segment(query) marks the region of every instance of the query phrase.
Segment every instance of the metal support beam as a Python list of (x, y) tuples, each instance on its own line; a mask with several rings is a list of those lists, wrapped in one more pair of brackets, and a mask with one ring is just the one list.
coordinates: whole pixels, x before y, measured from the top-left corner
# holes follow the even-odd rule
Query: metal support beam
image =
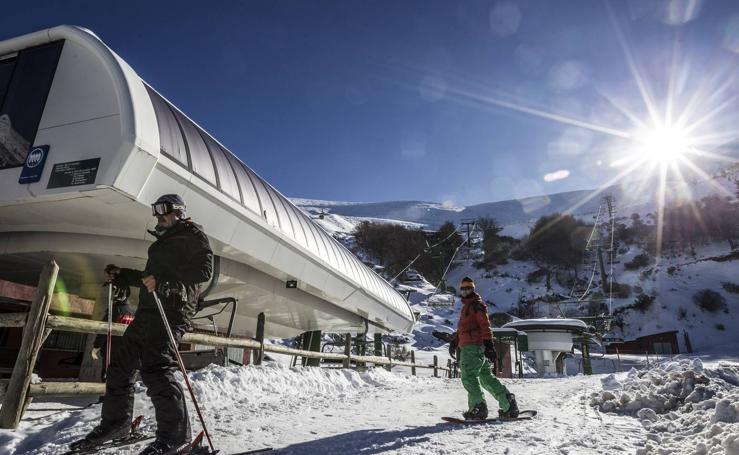
[(264, 357), (264, 345), (265, 323), (266, 316), (263, 312), (258, 314), (258, 319), (256, 333), (256, 339), (260, 346), (254, 353), (254, 365), (261, 365)]
[[(302, 349), (308, 351), (317, 352), (321, 352), (321, 342), (322, 332), (318, 330), (314, 331), (304, 332), (302, 335)], [(315, 367), (320, 366), (320, 358), (311, 358), (303, 356), (302, 359), (302, 366)]]

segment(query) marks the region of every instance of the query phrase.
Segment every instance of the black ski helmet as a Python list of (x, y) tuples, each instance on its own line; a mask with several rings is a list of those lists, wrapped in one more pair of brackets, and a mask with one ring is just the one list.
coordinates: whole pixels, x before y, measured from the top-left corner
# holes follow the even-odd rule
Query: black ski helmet
[(152, 205), (152, 212), (154, 216), (174, 212), (180, 219), (186, 218), (186, 204), (182, 197), (177, 194), (166, 194), (159, 197)]

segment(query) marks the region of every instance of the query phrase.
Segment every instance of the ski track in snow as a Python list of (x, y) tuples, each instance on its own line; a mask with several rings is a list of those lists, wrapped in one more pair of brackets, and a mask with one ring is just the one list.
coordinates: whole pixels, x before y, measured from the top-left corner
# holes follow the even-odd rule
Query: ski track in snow
[[(311, 368), (290, 369), (278, 364), (260, 367), (212, 367), (190, 374), (216, 446), (223, 455), (270, 446), (277, 448), (275, 454), (457, 454), (461, 453), (516, 454), (595, 454), (632, 453), (645, 441), (646, 433), (637, 419), (628, 416), (604, 415), (588, 404), (591, 394), (601, 390), (601, 376), (579, 376), (555, 379), (502, 379), (517, 396), (522, 409), (537, 409), (540, 413), (534, 420), (463, 427), (441, 422), (441, 415), (459, 415), (466, 407), (466, 394), (459, 379), (432, 378), (428, 370), (422, 370), (422, 377), (411, 377), (378, 369), (362, 373), (352, 371)], [(98, 422), (100, 405), (75, 410), (72, 402), (37, 402), (32, 404), (17, 432), (0, 431), (0, 454), (62, 454), (69, 443), (81, 437)], [(137, 385), (136, 412), (147, 417), (143, 428), (153, 430), (153, 410), (143, 387)], [(147, 443), (140, 443), (126, 449), (113, 449), (102, 453), (136, 453)], [(200, 428), (195, 413), (191, 407), (190, 416), (194, 431)], [(488, 397), (491, 415), (498, 411), (494, 399)]]

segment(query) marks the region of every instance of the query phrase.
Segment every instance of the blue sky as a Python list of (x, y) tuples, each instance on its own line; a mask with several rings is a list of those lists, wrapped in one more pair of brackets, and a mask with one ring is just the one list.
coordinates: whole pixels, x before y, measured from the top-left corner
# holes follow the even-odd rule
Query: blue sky
[(739, 117), (733, 98), (739, 94), (739, 84), (731, 80), (739, 62), (739, 3), (726, 1), (533, 1), (249, 1), (237, 2), (26, 2), (3, 6), (0, 33), (2, 39), (60, 24), (74, 24), (90, 28), (152, 85), (287, 196), (356, 201), (419, 200), (469, 204), (596, 187), (619, 173), (611, 164), (634, 150), (633, 140), (618, 136), (649, 117), (646, 98), (662, 113), (671, 91), (676, 113), (689, 105), (691, 123), (718, 109), (692, 132), (711, 139), (710, 150), (732, 139)]

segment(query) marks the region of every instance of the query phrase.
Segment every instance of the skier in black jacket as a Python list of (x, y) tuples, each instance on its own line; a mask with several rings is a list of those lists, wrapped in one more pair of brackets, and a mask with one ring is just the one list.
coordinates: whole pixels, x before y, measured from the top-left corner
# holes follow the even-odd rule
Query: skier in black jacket
[(187, 449), (191, 437), (184, 392), (174, 377), (177, 362), (152, 293), (158, 292), (175, 339), (179, 342), (190, 325), (190, 319), (195, 313), (202, 285), (211, 278), (213, 270), (213, 256), (207, 237), (199, 226), (186, 217), (185, 203), (177, 194), (163, 195), (152, 206), (153, 215), (157, 217), (158, 223), (155, 231), (148, 231), (158, 239), (149, 247), (147, 264), (144, 271), (108, 266), (105, 271), (106, 280), (139, 287), (139, 302), (135, 317), (123, 336), (121, 345), (109, 368), (102, 411), (102, 422), (83, 439), (71, 445), (71, 449), (89, 449), (110, 440), (128, 437), (133, 414), (134, 374), (139, 370), (155, 409), (157, 425), (156, 438), (140, 455), (174, 454)]

